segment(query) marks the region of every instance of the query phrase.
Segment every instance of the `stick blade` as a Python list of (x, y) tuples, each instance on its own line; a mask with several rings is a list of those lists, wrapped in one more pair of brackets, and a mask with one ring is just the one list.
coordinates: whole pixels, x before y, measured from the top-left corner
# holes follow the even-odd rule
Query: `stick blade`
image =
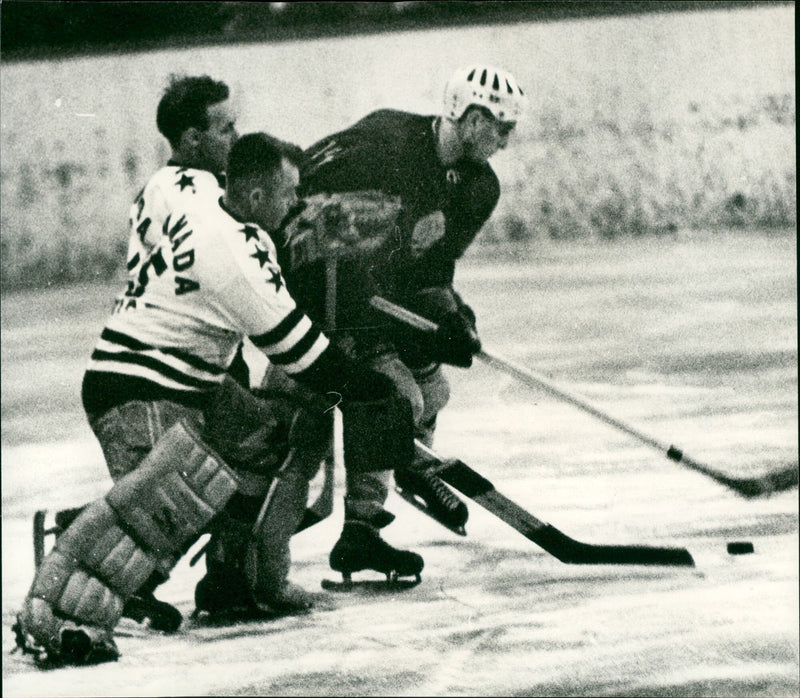
[(733, 490), (738, 494), (746, 498), (753, 498), (773, 495), (797, 487), (800, 474), (797, 462), (754, 477), (736, 477), (720, 471), (693, 459), (674, 446), (670, 446), (666, 454), (669, 459), (686, 466), (710, 477), (717, 482)]
[(511, 500), (497, 491), (492, 483), (461, 461), (447, 461), (436, 472), (443, 480), (476, 502), (560, 561), (569, 564), (657, 565), (694, 567), (695, 563), (690, 553), (684, 548), (674, 548), (628, 545), (596, 545), (580, 542), (568, 536), (550, 524), (540, 520)]
[(796, 487), (800, 478), (800, 471), (797, 465), (793, 465), (773, 471), (756, 478), (727, 478), (722, 482), (745, 498), (754, 498), (764, 496), (769, 496), (783, 492)]
[(537, 538), (535, 542), (562, 562), (569, 564), (596, 564), (662, 566), (682, 566), (695, 567), (695, 562), (688, 550), (684, 548), (631, 545), (595, 545), (578, 541), (573, 539), (549, 524), (545, 528), (537, 531)]

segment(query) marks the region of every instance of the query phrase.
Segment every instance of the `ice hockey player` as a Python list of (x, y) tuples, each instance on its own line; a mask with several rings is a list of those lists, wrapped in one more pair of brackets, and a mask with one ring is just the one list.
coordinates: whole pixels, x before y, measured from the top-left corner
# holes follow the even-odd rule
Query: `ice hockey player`
[[(15, 625), (17, 643), (43, 666), (114, 661), (119, 655), (112, 635), (126, 602), (155, 573), (164, 578), (199, 535), (222, 516), (252, 521), (253, 505), (265, 503), (248, 551), (246, 575), (255, 602), (270, 605), (308, 605), (308, 596), (280, 575), (263, 574), (259, 559), (265, 529), (285, 528), (291, 534), (305, 509), (309, 465), (318, 466), (314, 459), (292, 466), (294, 429), (301, 419), (315, 424), (325, 420), (334, 401), (339, 404), (354, 453), (362, 443), (377, 444), (393, 459), (379, 467), (407, 466), (413, 458), (412, 408), (390, 380), (343, 355), (296, 305), (285, 285), (272, 240), (265, 231), (275, 228), (296, 200), (298, 152), (262, 133), (239, 138), (229, 156), (225, 194), (219, 202), (198, 201), (173, 207), (146, 257), (129, 259), (131, 279), (102, 332), (84, 378), (83, 398), (89, 421), (108, 458), (114, 460), (115, 483), (106, 496), (87, 505), (60, 536), (39, 567)], [(309, 392), (300, 406), (280, 397), (274, 401), (259, 400), (226, 375), (228, 367), (244, 335)], [(142, 205), (132, 225), (141, 226), (150, 208), (149, 196), (211, 176), (202, 170), (166, 168), (155, 175), (141, 194)], [(262, 496), (274, 477), (279, 482), (270, 498)]]
[[(391, 110), (377, 110), (345, 130), (326, 137), (308, 149), (301, 173), (301, 195), (340, 192), (373, 191), (400, 197), (402, 208), (396, 236), (387, 243), (382, 262), (372, 269), (379, 294), (438, 323), (447, 333), (427, 337), (388, 323), (362, 305), (337, 309), (339, 326), (368, 329), (337, 333), (343, 345), (353, 346), (352, 353), (391, 378), (413, 404), (417, 438), (431, 446), (437, 415), (449, 400), (449, 387), (441, 369), (441, 362), (467, 368), (480, 348), (474, 313), (453, 288), (455, 265), (495, 208), (500, 192), (499, 181), (487, 160), (506, 145), (522, 111), (525, 96), (509, 72), (482, 64), (457, 70), (445, 87), (443, 110), (440, 116), (425, 116)], [(376, 532), (395, 518), (384, 507), (390, 475), (386, 472), (348, 473), (344, 530), (330, 554), (330, 565), (345, 574), (362, 569), (374, 569), (372, 555), (364, 546), (374, 547)], [(432, 513), (452, 527), (462, 526), (467, 517), (466, 507), (437, 477), (408, 469), (394, 472), (398, 487), (423, 497)], [(304, 307), (312, 308), (323, 274), (301, 280), (292, 291)], [(413, 553), (421, 569), (422, 557)], [(344, 268), (338, 277), (349, 278)]]
[[(159, 169), (154, 178), (135, 198), (130, 215), (130, 234), (127, 256), (129, 266), (147, 258), (162, 233), (163, 224), (172, 211), (203, 199), (216, 202), (223, 193), (225, 168), (230, 149), (237, 137), (236, 112), (230, 100), (230, 91), (227, 85), (208, 76), (183, 76), (173, 75), (158, 104), (156, 118), (158, 130), (170, 144), (171, 156), (165, 168)], [(181, 623), (181, 613), (169, 604), (156, 599), (153, 592), (162, 580), (156, 572), (126, 603), (123, 614), (140, 622), (148, 618), (153, 628), (166, 631), (175, 631)], [(114, 481), (128, 472), (130, 463), (118, 460), (123, 450), (111, 443), (111, 452), (105, 452), (107, 466)], [(80, 507), (56, 513), (54, 530), (60, 534), (80, 512)], [(144, 189), (150, 189), (145, 212)], [(187, 167), (196, 172), (191, 177), (187, 172)], [(136, 283), (132, 274), (130, 284)]]
[[(156, 118), (158, 130), (170, 144), (171, 156), (166, 167), (160, 169), (136, 197), (130, 212), (130, 234), (127, 257), (131, 285), (137, 283), (135, 274), (161, 237), (164, 223), (170, 213), (204, 198), (215, 203), (223, 193), (225, 167), (230, 150), (237, 137), (236, 112), (231, 104), (229, 86), (208, 76), (183, 76), (173, 75), (158, 104)], [(140, 622), (148, 618), (153, 628), (166, 631), (175, 631), (181, 623), (181, 613), (169, 604), (156, 599), (153, 592), (162, 579), (155, 573), (126, 603), (123, 614)], [(141, 458), (141, 452), (129, 453), (113, 438), (108, 444), (101, 438), (107, 465), (113, 480), (118, 480), (132, 468), (130, 460)], [(80, 512), (81, 507), (56, 512), (54, 530), (60, 534)], [(135, 436), (140, 448), (152, 448), (155, 434)], [(149, 192), (146, 202), (142, 194), (146, 188)]]

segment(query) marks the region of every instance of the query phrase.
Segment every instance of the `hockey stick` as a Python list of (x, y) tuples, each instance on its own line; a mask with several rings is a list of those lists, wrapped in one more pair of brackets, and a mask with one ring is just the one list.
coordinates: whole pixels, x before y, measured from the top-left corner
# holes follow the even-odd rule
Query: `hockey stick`
[(47, 509), (38, 510), (34, 513), (33, 522), (33, 534), (34, 562), (37, 570), (45, 557), (45, 540), (48, 535), (60, 535), (83, 510), (86, 506), (78, 507), (61, 510), (55, 513), (55, 522), (51, 527), (45, 528)]
[[(677, 447), (663, 442), (606, 413), (582, 398), (568, 392), (545, 377), (486, 351), (480, 351), (476, 356), (485, 363), (521, 381), (529, 387), (543, 390), (635, 438), (641, 442), (656, 449), (671, 460), (703, 474), (733, 490), (743, 497), (750, 498), (782, 492), (797, 486), (800, 473), (796, 464), (752, 478), (733, 477), (690, 457)], [(437, 325), (429, 320), (375, 295), (370, 302), (373, 307), (417, 329), (425, 331), (436, 331)]]
[(560, 561), (569, 564), (659, 565), (668, 566), (694, 566), (694, 560), (686, 548), (674, 548), (627, 545), (596, 545), (577, 541), (551, 525), (538, 519), (521, 507), (497, 491), (491, 482), (460, 460), (444, 460), (433, 451), (419, 442), (415, 441), (418, 452), (431, 464), (430, 471), (447, 483), (476, 502)]
[(34, 563), (37, 570), (40, 567), (45, 555), (45, 537), (49, 534), (54, 533), (58, 530), (56, 527), (49, 529), (45, 529), (45, 522), (46, 510), (37, 510), (34, 515), (33, 522)]
[(338, 408), (334, 408), (333, 417), (333, 450), (332, 457), (326, 458), (324, 464), (324, 479), (322, 488), (315, 502), (306, 509), (302, 519), (295, 531), (296, 534), (326, 519), (333, 512), (334, 498), (334, 483), (335, 467), (343, 464), (342, 435), (342, 414)]

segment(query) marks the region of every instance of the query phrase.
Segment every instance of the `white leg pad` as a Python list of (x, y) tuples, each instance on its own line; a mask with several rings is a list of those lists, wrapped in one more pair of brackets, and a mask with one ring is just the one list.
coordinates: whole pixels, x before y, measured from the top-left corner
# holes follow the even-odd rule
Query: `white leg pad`
[(94, 639), (112, 642), (111, 633), (119, 621), (125, 601), (138, 589), (156, 568), (169, 573), (186, 546), (196, 540), (206, 525), (225, 505), (237, 488), (237, 477), (220, 458), (206, 447), (195, 432), (180, 422), (168, 430), (138, 469), (123, 477), (104, 498), (91, 503), (58, 539), (54, 548), (42, 561), (19, 617), (22, 634), (47, 650), (57, 652), (64, 627), (81, 627)]
[(138, 469), (118, 482), (106, 496), (106, 500), (122, 522), (132, 533), (142, 548), (160, 558), (170, 559), (181, 554), (209, 522), (224, 506), (237, 489), (237, 479), (233, 472), (200, 438), (188, 425), (178, 422), (165, 433)]

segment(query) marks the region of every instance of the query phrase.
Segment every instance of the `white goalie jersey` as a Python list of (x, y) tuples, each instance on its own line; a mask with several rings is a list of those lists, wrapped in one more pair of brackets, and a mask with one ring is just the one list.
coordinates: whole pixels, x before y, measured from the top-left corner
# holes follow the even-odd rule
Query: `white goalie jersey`
[(291, 375), (307, 370), (328, 346), (328, 341), (297, 306), (287, 290), (270, 236), (254, 224), (239, 221), (221, 206), (221, 191), (213, 175), (204, 171), (166, 166), (152, 177), (133, 205), (128, 263), (128, 288), (117, 298), (113, 312), (92, 355), (88, 371), (119, 374), (146, 380), (170, 391), (205, 391), (221, 383), (243, 337), (247, 337), (276, 364)]

